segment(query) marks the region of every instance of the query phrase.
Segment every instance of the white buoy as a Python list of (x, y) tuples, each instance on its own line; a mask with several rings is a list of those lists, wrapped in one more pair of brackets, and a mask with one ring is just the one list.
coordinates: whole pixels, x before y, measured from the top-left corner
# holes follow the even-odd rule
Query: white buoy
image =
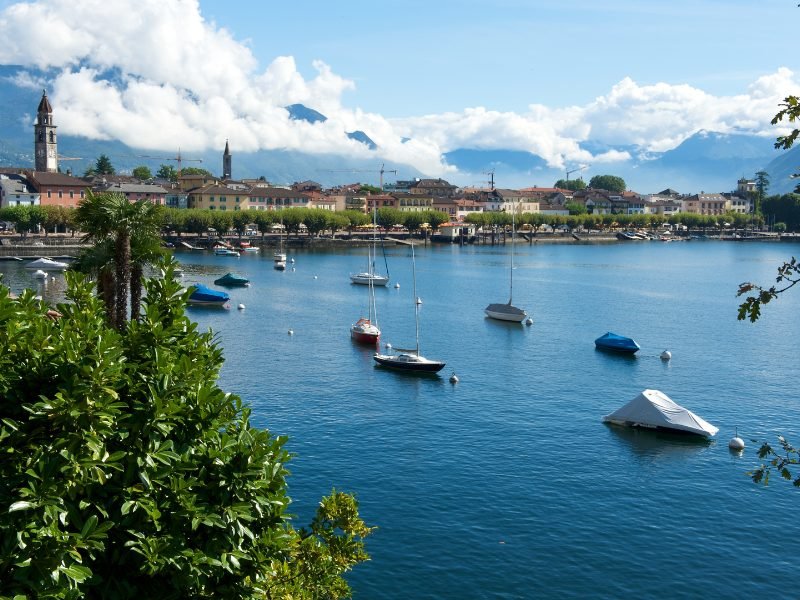
[(291, 271), (292, 270), (294, 272), (296, 270), (295, 267), (292, 267)]
[(392, 349), (392, 344), (387, 342), (385, 345), (386, 348), (390, 350)]
[(400, 288), (400, 284), (398, 283), (396, 283), (394, 287), (396, 288), (394, 289), (398, 289)]
[(291, 263), (294, 263), (295, 261), (296, 260), (292, 257), (290, 260)]
[(42, 270), (36, 270), (33, 274), (35, 278), (40, 279), (44, 279), (46, 280), (48, 276), (46, 272)]
[(288, 333), (288, 335), (292, 336), (294, 332), (293, 331), (292, 329), (289, 329), (287, 333)]
[(660, 354), (660, 358), (665, 361), (669, 361), (672, 357), (671, 351), (665, 350)]
[(729, 449), (736, 451), (740, 451), (745, 448), (745, 444), (743, 439), (738, 436), (738, 427), (735, 430), (735, 437), (729, 441)]
[(315, 280), (318, 278), (316, 275), (312, 278)]
[(451, 384), (455, 384), (459, 382), (459, 379), (455, 373), (454, 371), (449, 379), (449, 380)]
[(530, 326), (531, 325), (533, 324), (533, 319), (530, 317), (528, 317), (525, 322), (525, 324)]
[(245, 305), (243, 303), (239, 303), (237, 308), (240, 310), (244, 310), (245, 309)]
[[(56, 277), (55, 276), (51, 276), (51, 281), (55, 281), (56, 279)], [(45, 277), (46, 279), (46, 274)]]
[(423, 303), (421, 298), (419, 297), (417, 297), (416, 302), (417, 305), (421, 305)]

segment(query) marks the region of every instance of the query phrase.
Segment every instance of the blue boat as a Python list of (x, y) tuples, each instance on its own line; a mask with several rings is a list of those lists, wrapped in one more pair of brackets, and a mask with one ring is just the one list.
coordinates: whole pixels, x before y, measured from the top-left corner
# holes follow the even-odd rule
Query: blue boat
[(595, 340), (596, 349), (609, 350), (617, 352), (633, 354), (639, 350), (640, 348), (636, 341), (631, 338), (618, 335), (612, 332), (608, 332)]
[(190, 295), (187, 302), (191, 305), (208, 306), (223, 306), (229, 301), (230, 296), (225, 292), (213, 290), (201, 284), (192, 286)]
[(245, 286), (249, 285), (249, 279), (243, 277), (230, 272), (225, 275), (215, 280), (214, 283), (216, 285), (232, 287), (241, 286)]

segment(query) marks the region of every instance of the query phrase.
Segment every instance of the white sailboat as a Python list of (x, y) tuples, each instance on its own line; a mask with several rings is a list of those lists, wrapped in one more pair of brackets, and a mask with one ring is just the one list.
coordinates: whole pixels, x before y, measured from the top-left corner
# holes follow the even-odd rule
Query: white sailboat
[(419, 340), (419, 307), (421, 303), (417, 301), (414, 247), (412, 242), (411, 248), (412, 258), (413, 300), (415, 313), (416, 349), (399, 349), (399, 354), (386, 354), (376, 353), (373, 358), (380, 365), (398, 370), (422, 373), (435, 373), (439, 371), (445, 366), (445, 362), (427, 358), (421, 355)]
[(388, 267), (387, 274), (383, 275), (376, 272), (375, 267), (375, 260), (377, 244), (376, 230), (377, 226), (376, 219), (375, 206), (373, 206), (373, 215), (372, 224), (373, 228), (372, 251), (368, 258), (367, 270), (359, 273), (355, 273), (350, 275), (351, 282), (355, 284), (378, 286), (386, 286), (389, 282)]
[(513, 282), (514, 260), (514, 250), (515, 244), (514, 240), (515, 226), (515, 217), (516, 207), (512, 211), (512, 222), (510, 262), (510, 286), (509, 299), (508, 303), (493, 303), (488, 305), (485, 310), (487, 316), (493, 319), (514, 322), (521, 322), (526, 319), (528, 315), (524, 309), (517, 307), (513, 305)]
[(280, 221), (281, 225), (281, 229), (279, 235), (279, 246), (277, 251), (273, 254), (274, 264), (274, 268), (278, 270), (285, 270), (286, 266), (287, 256), (283, 249), (283, 231), (282, 214)]

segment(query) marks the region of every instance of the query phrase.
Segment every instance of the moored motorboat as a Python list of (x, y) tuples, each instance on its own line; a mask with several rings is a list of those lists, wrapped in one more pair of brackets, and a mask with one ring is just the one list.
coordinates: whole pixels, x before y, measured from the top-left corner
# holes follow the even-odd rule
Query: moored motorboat
[(222, 247), (215, 247), (214, 250), (215, 255), (226, 256), (236, 256), (236, 257), (240, 256), (239, 252), (228, 248)]
[(598, 349), (631, 354), (637, 352), (640, 348), (637, 342), (631, 338), (619, 335), (611, 332), (608, 332), (595, 340), (595, 344)]
[(25, 267), (26, 269), (50, 271), (64, 271), (69, 267), (68, 263), (57, 261), (44, 257), (26, 263)]
[(675, 402), (660, 390), (645, 389), (628, 403), (612, 413), (603, 417), (603, 422), (630, 427), (638, 427), (688, 433), (709, 437), (713, 436), (718, 432), (718, 428), (710, 424), (700, 417)]
[(225, 275), (219, 278), (214, 281), (215, 285), (225, 286), (229, 287), (246, 286), (251, 282), (246, 278), (229, 272)]
[(191, 293), (187, 300), (187, 304), (201, 306), (223, 306), (229, 301), (230, 297), (226, 292), (211, 289), (201, 284), (198, 284), (191, 287)]
[(368, 318), (361, 317), (351, 327), (351, 338), (356, 342), (368, 344), (378, 344), (380, 337), (380, 328)]

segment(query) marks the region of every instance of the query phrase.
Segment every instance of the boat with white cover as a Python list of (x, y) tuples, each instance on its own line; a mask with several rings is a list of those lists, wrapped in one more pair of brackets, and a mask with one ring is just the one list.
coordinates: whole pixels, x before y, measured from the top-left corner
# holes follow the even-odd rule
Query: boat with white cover
[(51, 271), (64, 271), (69, 267), (68, 263), (57, 261), (44, 257), (29, 262), (25, 265), (25, 269)]
[(630, 427), (638, 427), (694, 434), (706, 437), (713, 437), (719, 429), (674, 401), (661, 391), (652, 389), (645, 389), (628, 403), (612, 413), (603, 417), (603, 422)]

